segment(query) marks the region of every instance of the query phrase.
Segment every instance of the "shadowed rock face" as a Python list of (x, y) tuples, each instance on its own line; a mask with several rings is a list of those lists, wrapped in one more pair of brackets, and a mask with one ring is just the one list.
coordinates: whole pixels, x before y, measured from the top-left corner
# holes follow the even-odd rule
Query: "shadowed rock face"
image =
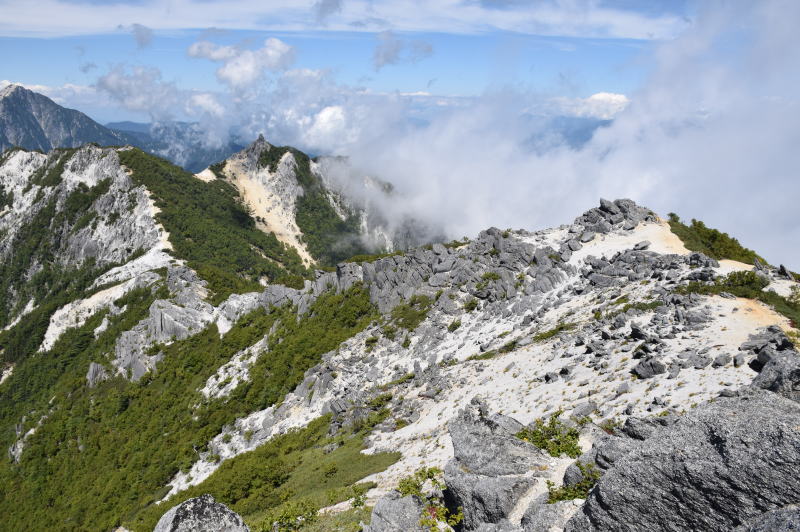
[(730, 530), (765, 512), (800, 501), (800, 477), (796, 474), (800, 466), (800, 405), (775, 394), (753, 389), (736, 398), (721, 398), (682, 417), (673, 426), (660, 428), (628, 454), (614, 463), (591, 492), (581, 512), (570, 520), (565, 530), (570, 532), (625, 530), (637, 531)]
[(60, 147), (75, 147), (92, 142), (102, 145), (112, 145), (125, 144), (126, 138), (102, 126), (81, 112), (61, 107), (47, 97), (16, 85), (10, 85), (0, 91), (0, 151), (15, 146), (44, 151)]
[(221, 503), (217, 503), (211, 495), (204, 495), (200, 497), (190, 499), (174, 507), (164, 514), (155, 527), (154, 532), (249, 532), (249, 528), (244, 523), (241, 517)]

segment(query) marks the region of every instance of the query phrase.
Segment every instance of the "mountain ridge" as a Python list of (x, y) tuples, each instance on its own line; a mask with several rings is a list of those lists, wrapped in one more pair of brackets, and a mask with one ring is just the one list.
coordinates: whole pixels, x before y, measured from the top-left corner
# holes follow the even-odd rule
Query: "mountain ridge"
[[(4, 296), (1, 325), (0, 442), (9, 452), (0, 469), (0, 504), (8, 527), (150, 530), (171, 507), (207, 493), (240, 514), (254, 530), (340, 516), (355, 525), (370, 514), (349, 506), (359, 497), (375, 507), (370, 530), (415, 529), (428, 505), (463, 513), (464, 529), (532, 530), (537, 519), (576, 528), (584, 515), (598, 516), (586, 529), (602, 529), (595, 498), (621, 475), (612, 463), (635, 443), (603, 436), (624, 425), (652, 446), (707, 412), (729, 412), (753, 385), (785, 396), (773, 406), (791, 417), (799, 308), (797, 279), (784, 268), (713, 258), (688, 248), (666, 220), (629, 200), (602, 201), (567, 225), (532, 231), (489, 228), (470, 240), (430, 244), (311, 271), (292, 250), (260, 229), (228, 176), (201, 179), (138, 149), (87, 147), (44, 154), (13, 149), (0, 156), (0, 189), (10, 200), (0, 207), (0, 287)], [(258, 141), (249, 170), (273, 178), (282, 164), (296, 182), (297, 155), (287, 148), (258, 168), (267, 141)], [(541, 422), (565, 429), (554, 456), (533, 444)], [(441, 478), (456, 499), (449, 502), (412, 483), (417, 472)], [(732, 509), (720, 523), (743, 522), (786, 502), (777, 496), (774, 504)], [(576, 457), (584, 457), (600, 468), (597, 492), (585, 491)], [(680, 478), (664, 478), (647, 469), (652, 486), (679, 489)], [(743, 461), (738, 465), (770, 478), (770, 468)], [(770, 412), (770, 400), (756, 397), (752, 412)], [(789, 461), (797, 435), (788, 431), (783, 440)], [(747, 256), (730, 244), (715, 249)], [(769, 435), (779, 433), (778, 421), (769, 420)], [(703, 245), (707, 234), (699, 231), (693, 245)], [(732, 483), (729, 499), (745, 492)]]

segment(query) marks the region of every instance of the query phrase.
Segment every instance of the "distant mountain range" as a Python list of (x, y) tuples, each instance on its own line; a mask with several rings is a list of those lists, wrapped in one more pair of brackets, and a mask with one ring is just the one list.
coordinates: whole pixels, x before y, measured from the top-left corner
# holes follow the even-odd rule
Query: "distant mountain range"
[(47, 97), (18, 85), (10, 85), (0, 90), (0, 151), (16, 146), (31, 150), (49, 151), (55, 148), (74, 148), (89, 143), (95, 143), (102, 146), (129, 144), (165, 158), (193, 172), (197, 172), (244, 148), (232, 142), (216, 147), (205, 146), (202, 136), (202, 132), (197, 124), (182, 122), (163, 124), (147, 124), (131, 122), (116, 122), (103, 126), (79, 111), (62, 107)]

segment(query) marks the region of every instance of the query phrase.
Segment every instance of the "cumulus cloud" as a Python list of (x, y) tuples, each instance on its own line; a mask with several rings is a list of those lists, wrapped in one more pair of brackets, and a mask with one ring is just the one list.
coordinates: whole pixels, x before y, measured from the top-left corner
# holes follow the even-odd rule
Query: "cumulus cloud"
[(103, 92), (129, 110), (147, 113), (153, 121), (169, 120), (175, 115), (176, 109), (183, 101), (175, 84), (163, 80), (160, 70), (156, 68), (138, 66), (128, 69), (121, 65), (115, 67), (97, 80), (96, 85), (97, 89)]
[(564, 113), (580, 117), (595, 118), (605, 120), (612, 119), (626, 108), (630, 102), (626, 95), (606, 92), (600, 92), (592, 95), (586, 98), (566, 98), (560, 97), (554, 99), (554, 103), (560, 107)]
[(236, 46), (223, 46), (207, 41), (199, 41), (190, 46), (187, 53), (192, 57), (203, 58), (222, 63), (216, 72), (218, 80), (233, 89), (244, 89), (252, 86), (263, 78), (264, 74), (269, 71), (275, 72), (288, 68), (294, 61), (294, 48), (279, 39), (273, 38), (267, 38), (261, 48), (254, 50), (247, 49)]
[(387, 65), (408, 62), (414, 63), (426, 58), (433, 54), (433, 48), (431, 44), (423, 40), (413, 40), (401, 39), (393, 31), (387, 30), (377, 34), (378, 43), (373, 54), (373, 65), (376, 71)]

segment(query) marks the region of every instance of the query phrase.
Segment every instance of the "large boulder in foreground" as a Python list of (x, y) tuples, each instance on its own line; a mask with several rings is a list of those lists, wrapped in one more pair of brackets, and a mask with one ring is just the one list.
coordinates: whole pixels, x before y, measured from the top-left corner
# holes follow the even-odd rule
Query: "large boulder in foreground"
[(153, 532), (249, 532), (249, 528), (244, 523), (241, 517), (223, 504), (216, 502), (211, 495), (206, 494), (199, 497), (190, 499), (172, 508), (164, 514), (155, 527)]
[(420, 522), (424, 508), (422, 502), (413, 496), (402, 497), (398, 492), (394, 491), (379, 500), (373, 509), (370, 524), (364, 528), (364, 532), (424, 532), (428, 529), (421, 527)]
[(548, 465), (551, 461), (542, 450), (514, 436), (523, 426), (511, 418), (500, 415), (489, 416), (486, 407), (480, 400), (474, 400), (450, 422), (449, 428), (454, 450), (454, 458), (445, 467), (445, 482), (447, 486), (448, 506), (452, 508), (462, 507), (464, 515), (463, 530), (477, 530), (486, 525), (503, 523), (531, 488), (538, 482), (539, 465)]
[(613, 464), (591, 492), (581, 511), (568, 522), (565, 531), (683, 531), (687, 530), (728, 531), (745, 524), (767, 512), (800, 502), (800, 408), (800, 404), (775, 394), (756, 389), (748, 390), (739, 397), (717, 399), (680, 418), (673, 426), (658, 429), (637, 447)]

